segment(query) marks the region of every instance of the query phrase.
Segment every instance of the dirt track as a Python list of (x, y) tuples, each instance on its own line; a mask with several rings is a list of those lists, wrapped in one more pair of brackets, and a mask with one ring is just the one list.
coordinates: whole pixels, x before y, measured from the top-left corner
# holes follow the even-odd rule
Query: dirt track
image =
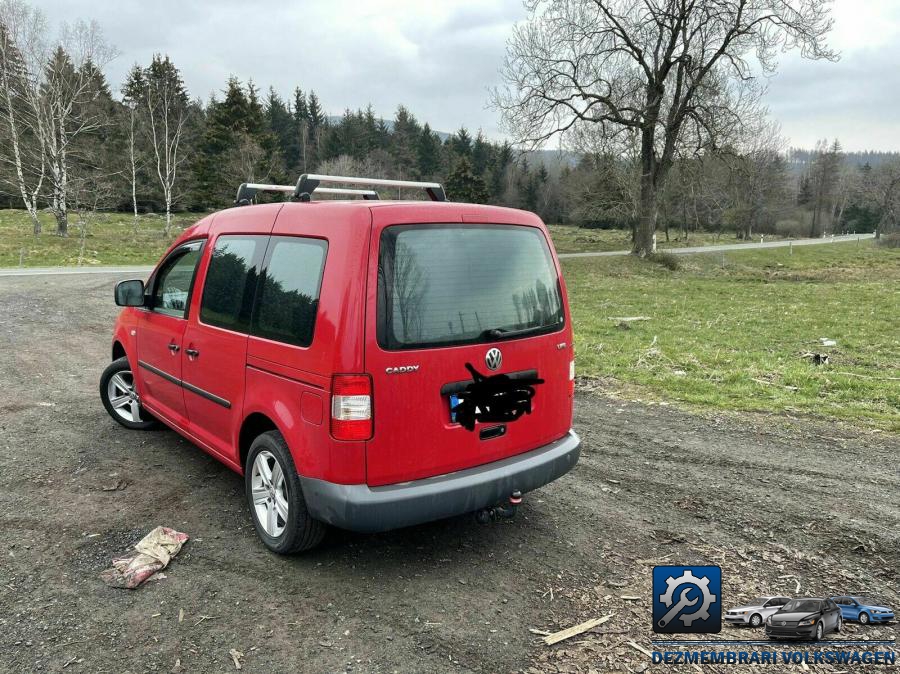
[[(723, 566), (725, 606), (759, 593), (814, 594), (864, 590), (881, 595), (900, 608), (900, 442), (898, 438), (820, 422), (758, 416), (697, 415), (584, 393), (578, 397), (576, 425), (585, 442), (582, 461), (571, 475), (527, 497), (516, 521), (482, 527), (465, 517), (376, 536), (332, 532), (321, 549), (300, 557), (279, 559), (257, 542), (244, 505), (241, 479), (171, 432), (131, 433), (109, 420), (98, 399), (96, 381), (109, 356), (113, 276), (10, 278), (0, 280), (0, 528), (5, 544), (0, 569), (0, 671), (107, 671), (234, 671), (228, 649), (243, 651), (243, 671), (477, 672), (641, 670), (649, 659), (626, 644), (630, 639), (650, 649), (650, 572), (653, 564), (707, 562)], [(132, 592), (107, 588), (96, 576), (109, 562), (157, 524), (172, 525), (193, 537), (160, 579)], [(548, 648), (528, 628), (552, 631), (610, 612), (616, 615), (596, 632)], [(897, 623), (882, 627), (848, 626), (844, 637), (895, 639)], [(750, 638), (762, 633), (725, 628), (721, 637)], [(125, 490), (104, 491), (124, 479)]]

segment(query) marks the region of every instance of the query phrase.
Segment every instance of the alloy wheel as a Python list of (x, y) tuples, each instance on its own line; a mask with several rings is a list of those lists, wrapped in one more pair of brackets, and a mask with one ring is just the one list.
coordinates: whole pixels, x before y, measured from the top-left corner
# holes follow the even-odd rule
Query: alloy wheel
[(273, 538), (277, 538), (282, 535), (287, 524), (289, 509), (288, 505), (286, 480), (281, 466), (272, 453), (263, 450), (254, 459), (251, 475), (252, 503), (258, 522), (266, 533)]
[(129, 370), (122, 370), (112, 376), (107, 385), (107, 396), (110, 404), (116, 414), (126, 421), (137, 423), (143, 421), (140, 414), (141, 409), (139, 397), (135, 387), (133, 373)]

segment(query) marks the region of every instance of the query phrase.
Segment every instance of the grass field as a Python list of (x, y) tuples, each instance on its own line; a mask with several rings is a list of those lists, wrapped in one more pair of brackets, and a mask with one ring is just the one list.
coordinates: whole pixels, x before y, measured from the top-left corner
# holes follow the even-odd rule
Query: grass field
[[(801, 412), (836, 418), (900, 432), (900, 249), (878, 248), (868, 241), (799, 248), (737, 251), (721, 254), (677, 257), (674, 271), (652, 262), (626, 257), (564, 260), (564, 270), (570, 294), (576, 334), (578, 372), (586, 385), (593, 381), (633, 397), (649, 397), (720, 409)], [(0, 266), (84, 265), (154, 264), (170, 241), (163, 234), (163, 216), (141, 215), (136, 234), (129, 214), (104, 214), (97, 217), (82, 240), (74, 223), (67, 239), (54, 236), (52, 219), (45, 216), (46, 233), (35, 239), (26, 216), (21, 211), (0, 211)], [(627, 232), (550, 226), (559, 252), (628, 248)], [(701, 233), (682, 245), (701, 245), (735, 241)], [(801, 355), (818, 351), (829, 353), (831, 364), (818, 368)], [(201, 216), (190, 214), (177, 217), (172, 235)], [(649, 317), (623, 325), (611, 317)], [(820, 337), (837, 340), (837, 347), (819, 347)]]
[(152, 264), (156, 262), (169, 244), (182, 229), (200, 218), (198, 214), (178, 214), (174, 219), (170, 237), (164, 237), (165, 217), (161, 215), (141, 215), (135, 232), (133, 215), (120, 213), (101, 213), (96, 215), (87, 227), (83, 242), (77, 216), (70, 217), (69, 236), (65, 238), (55, 236), (55, 222), (49, 213), (40, 213), (44, 231), (39, 237), (33, 237), (30, 220), (25, 212), (20, 210), (0, 210), (0, 267), (87, 266), (103, 265)]
[[(573, 311), (579, 376), (599, 379), (604, 389), (621, 388), (629, 394), (723, 409), (800, 412), (842, 419), (862, 425), (900, 431), (900, 250), (875, 247), (872, 241), (797, 248), (790, 256), (786, 248), (728, 252), (722, 269), (722, 254), (679, 257), (682, 268), (674, 272), (651, 262), (630, 258), (567, 259), (563, 265)], [(816, 368), (803, 354), (809, 352), (829, 353), (830, 364)], [(822, 337), (837, 340), (837, 347), (822, 347), (818, 341)], [(623, 322), (611, 318), (643, 316), (650, 320)]]

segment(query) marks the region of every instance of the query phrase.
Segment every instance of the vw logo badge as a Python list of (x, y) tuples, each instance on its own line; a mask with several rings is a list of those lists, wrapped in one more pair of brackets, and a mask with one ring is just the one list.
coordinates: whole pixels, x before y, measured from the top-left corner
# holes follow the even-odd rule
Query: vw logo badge
[(502, 365), (502, 352), (497, 348), (492, 348), (486, 353), (485, 360), (486, 366), (491, 370), (496, 370)]
[(785, 621), (781, 621), (780, 624), (781, 626), (785, 626), (786, 624), (786, 622)]

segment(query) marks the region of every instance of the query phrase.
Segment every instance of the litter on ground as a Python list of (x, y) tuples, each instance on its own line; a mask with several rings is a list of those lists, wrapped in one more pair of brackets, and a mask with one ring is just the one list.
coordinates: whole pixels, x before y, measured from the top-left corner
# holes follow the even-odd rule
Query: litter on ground
[(134, 546), (135, 552), (112, 559), (112, 568), (104, 570), (99, 576), (110, 587), (133, 589), (139, 586), (154, 574), (167, 566), (172, 558), (177, 554), (188, 539), (188, 535), (167, 527), (158, 526)]

